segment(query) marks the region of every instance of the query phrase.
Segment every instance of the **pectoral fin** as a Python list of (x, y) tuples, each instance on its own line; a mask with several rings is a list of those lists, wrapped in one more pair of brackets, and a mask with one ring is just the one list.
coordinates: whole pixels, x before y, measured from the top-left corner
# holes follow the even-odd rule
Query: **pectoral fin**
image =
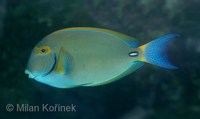
[(58, 73), (63, 75), (67, 73), (71, 70), (71, 58), (69, 54), (65, 51), (63, 47), (62, 46), (59, 52), (58, 61), (56, 68), (56, 72), (58, 72)]

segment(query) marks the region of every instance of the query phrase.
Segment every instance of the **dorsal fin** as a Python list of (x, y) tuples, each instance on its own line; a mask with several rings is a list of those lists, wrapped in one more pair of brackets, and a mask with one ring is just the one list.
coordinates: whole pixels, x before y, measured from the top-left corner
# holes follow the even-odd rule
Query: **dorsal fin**
[(67, 28), (62, 30), (88, 30), (99, 31), (114, 35), (121, 39), (122, 39), (128, 44), (132, 47), (134, 48), (138, 46), (139, 44), (138, 45), (138, 40), (136, 40), (136, 39), (132, 37), (118, 32), (106, 29), (100, 28), (85, 27), (75, 27), (71, 28)]

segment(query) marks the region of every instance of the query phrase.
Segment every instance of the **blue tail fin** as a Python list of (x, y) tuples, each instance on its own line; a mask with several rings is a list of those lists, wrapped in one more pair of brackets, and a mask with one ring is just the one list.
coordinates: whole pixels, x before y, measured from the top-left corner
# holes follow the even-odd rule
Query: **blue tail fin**
[(139, 47), (143, 52), (143, 56), (141, 60), (145, 62), (146, 62), (157, 65), (161, 67), (162, 67), (170, 69), (176, 69), (177, 67), (171, 64), (168, 60), (166, 55), (167, 45), (167, 44), (169, 40), (178, 36), (180, 35), (174, 34), (168, 34), (170, 35), (166, 35), (148, 43)]

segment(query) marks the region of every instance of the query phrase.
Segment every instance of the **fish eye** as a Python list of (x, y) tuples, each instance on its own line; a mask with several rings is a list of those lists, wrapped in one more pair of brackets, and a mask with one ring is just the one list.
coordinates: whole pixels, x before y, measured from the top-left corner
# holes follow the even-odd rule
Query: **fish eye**
[(52, 51), (51, 50), (49, 46), (39, 46), (41, 47), (36, 47), (35, 50), (37, 50), (39, 54), (48, 54)]
[(41, 49), (41, 52), (44, 53), (46, 52), (46, 49)]

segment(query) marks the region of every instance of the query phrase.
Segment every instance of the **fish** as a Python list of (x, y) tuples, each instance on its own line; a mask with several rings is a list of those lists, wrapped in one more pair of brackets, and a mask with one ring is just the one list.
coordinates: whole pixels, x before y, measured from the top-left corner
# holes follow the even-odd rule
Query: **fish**
[(177, 34), (168, 34), (140, 46), (138, 40), (130, 36), (114, 31), (106, 29), (101, 28), (85, 27), (73, 27), (59, 30), (52, 33), (43, 38), (33, 49), (29, 58), (25, 72), (30, 78), (47, 85), (57, 88), (67, 88), (97, 86), (108, 84), (123, 78), (124, 77), (141, 68), (144, 64), (149, 63), (163, 68), (172, 69), (177, 69), (177, 67), (172, 64), (167, 56), (167, 47), (170, 40), (180, 35)]

